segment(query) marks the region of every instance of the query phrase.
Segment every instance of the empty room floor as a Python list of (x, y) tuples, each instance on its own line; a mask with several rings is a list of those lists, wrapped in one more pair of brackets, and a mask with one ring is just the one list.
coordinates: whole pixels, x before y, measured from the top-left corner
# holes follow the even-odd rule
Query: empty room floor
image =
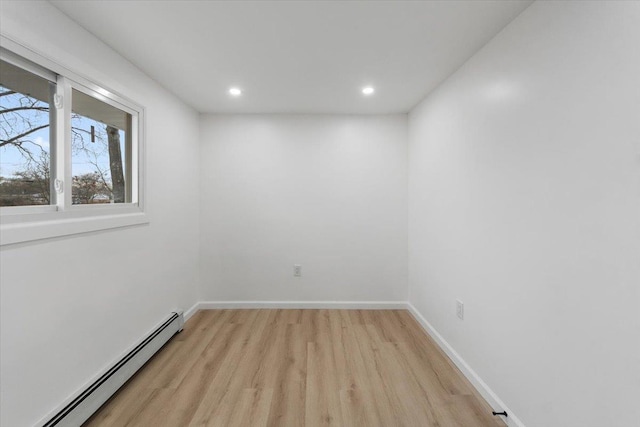
[(491, 415), (491, 409), (406, 310), (205, 310), (197, 312), (186, 324), (183, 332), (177, 335), (87, 422), (84, 426), (176, 426), (199, 425), (232, 426), (310, 426), (333, 425), (356, 426), (504, 426), (503, 422)]

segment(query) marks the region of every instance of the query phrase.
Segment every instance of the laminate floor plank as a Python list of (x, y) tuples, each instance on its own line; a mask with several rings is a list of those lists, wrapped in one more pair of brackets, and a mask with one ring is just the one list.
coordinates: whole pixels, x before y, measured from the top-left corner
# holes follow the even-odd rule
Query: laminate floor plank
[(288, 324), (285, 329), (284, 352), (283, 357), (274, 371), (275, 375), (274, 392), (272, 398), (270, 411), (268, 415), (267, 425), (272, 427), (285, 426), (304, 426), (305, 422), (307, 363), (307, 344), (304, 331), (301, 324)]
[(85, 423), (86, 427), (154, 426), (158, 427), (205, 426), (298, 427), (332, 426), (383, 427), (403, 426), (436, 427), (504, 427), (504, 422), (491, 415), (491, 409), (443, 352), (406, 310), (303, 310), (232, 309), (198, 311), (185, 325), (184, 331), (172, 339), (97, 412)]

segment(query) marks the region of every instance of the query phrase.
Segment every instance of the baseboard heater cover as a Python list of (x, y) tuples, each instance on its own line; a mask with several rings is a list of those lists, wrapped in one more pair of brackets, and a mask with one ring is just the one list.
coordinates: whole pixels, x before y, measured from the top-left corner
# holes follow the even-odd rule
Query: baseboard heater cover
[(103, 374), (86, 388), (75, 398), (45, 423), (42, 427), (79, 427), (88, 419), (132, 376), (169, 340), (177, 333), (182, 330), (184, 323), (183, 311), (172, 312), (164, 322)]

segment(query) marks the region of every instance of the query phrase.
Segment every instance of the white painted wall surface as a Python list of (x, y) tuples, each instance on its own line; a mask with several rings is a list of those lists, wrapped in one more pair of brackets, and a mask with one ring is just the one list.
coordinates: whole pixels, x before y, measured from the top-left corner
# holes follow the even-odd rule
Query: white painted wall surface
[[(407, 115), (385, 116), (227, 115), (202, 115), (201, 120), (201, 219), (201, 268), (203, 300), (326, 301), (406, 301), (407, 280)], [(293, 264), (302, 264), (302, 277), (293, 277)]]
[(1, 426), (32, 426), (112, 361), (176, 307), (189, 308), (196, 302), (198, 263), (198, 115), (86, 31), (72, 22), (47, 2), (1, 2), (1, 31), (73, 70), (125, 95), (146, 108), (147, 181), (146, 204), (150, 224), (133, 228), (113, 230), (46, 241), (3, 247), (0, 255), (1, 369)]
[[(640, 424), (640, 161), (640, 2), (535, 2), (410, 114), (409, 175), (409, 300), (528, 427), (632, 427)], [(465, 321), (456, 318), (456, 298), (465, 302)]]

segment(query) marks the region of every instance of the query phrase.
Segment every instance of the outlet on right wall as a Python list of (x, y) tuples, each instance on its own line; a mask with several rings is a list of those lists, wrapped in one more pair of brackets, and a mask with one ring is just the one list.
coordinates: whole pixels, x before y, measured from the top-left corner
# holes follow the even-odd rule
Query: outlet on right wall
[[(535, 2), (409, 114), (409, 301), (526, 427), (606, 427), (640, 425), (640, 182), (640, 2), (539, 2)], [(455, 316), (457, 299), (465, 302), (464, 321)]]

